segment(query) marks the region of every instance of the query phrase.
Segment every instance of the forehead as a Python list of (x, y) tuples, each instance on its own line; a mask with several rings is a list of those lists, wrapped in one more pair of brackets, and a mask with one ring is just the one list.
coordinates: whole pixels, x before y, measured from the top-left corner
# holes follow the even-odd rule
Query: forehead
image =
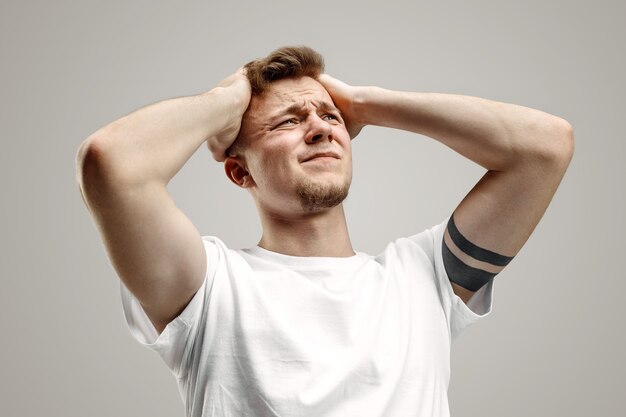
[(259, 117), (269, 116), (286, 108), (295, 104), (301, 104), (304, 106), (309, 104), (318, 105), (323, 103), (329, 105), (334, 105), (332, 99), (324, 87), (317, 81), (309, 77), (303, 77), (295, 79), (285, 79), (276, 81), (270, 84), (269, 88), (261, 95), (253, 97), (251, 101), (251, 108)]

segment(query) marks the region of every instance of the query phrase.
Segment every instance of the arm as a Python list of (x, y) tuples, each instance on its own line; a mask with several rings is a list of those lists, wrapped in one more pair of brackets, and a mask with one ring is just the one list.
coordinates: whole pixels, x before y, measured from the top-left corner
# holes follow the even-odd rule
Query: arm
[[(352, 87), (325, 75), (320, 80), (356, 129), (368, 124), (402, 129), (428, 136), (442, 143), (485, 168), (487, 172), (454, 210), (453, 218), (459, 233), (476, 247), (493, 252), (509, 259), (515, 256), (527, 240), (546, 210), (572, 158), (574, 147), (572, 127), (561, 118), (533, 109), (474, 97), (446, 94), (397, 92), (374, 87)], [(505, 266), (486, 262), (465, 246), (457, 246), (450, 238), (450, 223), (444, 237), (444, 242), (457, 259), (457, 266), (469, 266), (465, 270), (479, 278), (487, 273), (498, 274)], [(467, 302), (475, 292), (452, 282), (455, 293)]]
[(168, 183), (198, 148), (206, 141), (215, 159), (224, 160), (224, 152), (237, 136), (242, 116), (246, 109), (250, 98), (250, 87), (245, 75), (240, 71), (225, 80), (209, 92), (193, 96), (171, 99), (142, 108), (100, 129), (83, 142), (77, 153), (77, 178), (83, 198), (96, 222), (114, 268), (126, 286), (137, 298), (159, 332), (182, 311), (202, 284), (207, 267), (204, 247), (199, 232), (186, 216), (177, 208), (166, 188)]

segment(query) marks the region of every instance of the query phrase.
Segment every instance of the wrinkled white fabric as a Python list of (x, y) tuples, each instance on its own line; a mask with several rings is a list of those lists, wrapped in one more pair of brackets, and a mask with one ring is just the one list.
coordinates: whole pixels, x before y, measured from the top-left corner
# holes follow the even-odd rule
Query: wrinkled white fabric
[(449, 416), (447, 395), (450, 373), (450, 341), (465, 328), (490, 312), (493, 288), (492, 282), (477, 292), (468, 306), (454, 294), (444, 268), (440, 247), (447, 219), (420, 234), (392, 242), (376, 257), (360, 252), (349, 258), (314, 258), (287, 256), (257, 247), (243, 250), (230, 250), (216, 237), (204, 237), (209, 267), (204, 284), (183, 312), (159, 335), (131, 293), (122, 285), (123, 309), (132, 334), (139, 342), (158, 352), (177, 379), (188, 416), (237, 417), (358, 417)]

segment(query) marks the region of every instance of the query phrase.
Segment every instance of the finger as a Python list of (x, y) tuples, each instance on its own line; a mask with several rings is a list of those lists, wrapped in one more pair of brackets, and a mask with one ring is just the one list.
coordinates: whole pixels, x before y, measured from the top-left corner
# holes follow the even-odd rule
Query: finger
[(223, 162), (226, 160), (226, 156), (224, 152), (223, 151), (219, 152), (215, 151), (212, 154), (213, 158), (218, 162)]
[(326, 87), (327, 86), (334, 89), (344, 89), (348, 87), (349, 87), (349, 85), (336, 78), (333, 77), (327, 74), (321, 74), (318, 78), (319, 82)]
[(246, 76), (247, 76), (247, 72), (246, 68), (242, 66), (236, 72), (237, 75)]
[(331, 86), (333, 85), (333, 81), (335, 81), (335, 79), (327, 74), (321, 74), (318, 78), (318, 80), (324, 87)]
[(247, 81), (247, 77), (245, 68), (244, 67), (240, 67), (239, 69), (225, 78), (220, 81), (217, 85), (217, 86), (222, 87), (227, 87), (235, 83), (237, 80), (242, 79)]

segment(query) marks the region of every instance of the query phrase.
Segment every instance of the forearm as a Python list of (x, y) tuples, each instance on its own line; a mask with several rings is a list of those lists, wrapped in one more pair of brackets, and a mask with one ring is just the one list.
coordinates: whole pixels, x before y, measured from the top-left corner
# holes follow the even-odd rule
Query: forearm
[(375, 87), (363, 89), (361, 95), (355, 101), (355, 110), (362, 118), (362, 123), (406, 130), (431, 137), (439, 141), (487, 169), (501, 171), (506, 170), (524, 161), (552, 158), (568, 145), (565, 139), (570, 128), (566, 121), (554, 116), (537, 110), (475, 97), (447, 94), (398, 92)]
[(143, 184), (156, 181), (166, 185), (202, 144), (213, 136), (223, 134), (229, 130), (238, 129), (238, 123), (247, 103), (241, 103), (236, 96), (227, 93), (224, 88), (219, 87), (203, 94), (166, 100), (140, 109), (107, 125), (90, 136), (81, 147), (77, 158), (79, 163), (79, 176), (88, 172), (97, 172), (99, 182), (103, 180), (118, 184)]

